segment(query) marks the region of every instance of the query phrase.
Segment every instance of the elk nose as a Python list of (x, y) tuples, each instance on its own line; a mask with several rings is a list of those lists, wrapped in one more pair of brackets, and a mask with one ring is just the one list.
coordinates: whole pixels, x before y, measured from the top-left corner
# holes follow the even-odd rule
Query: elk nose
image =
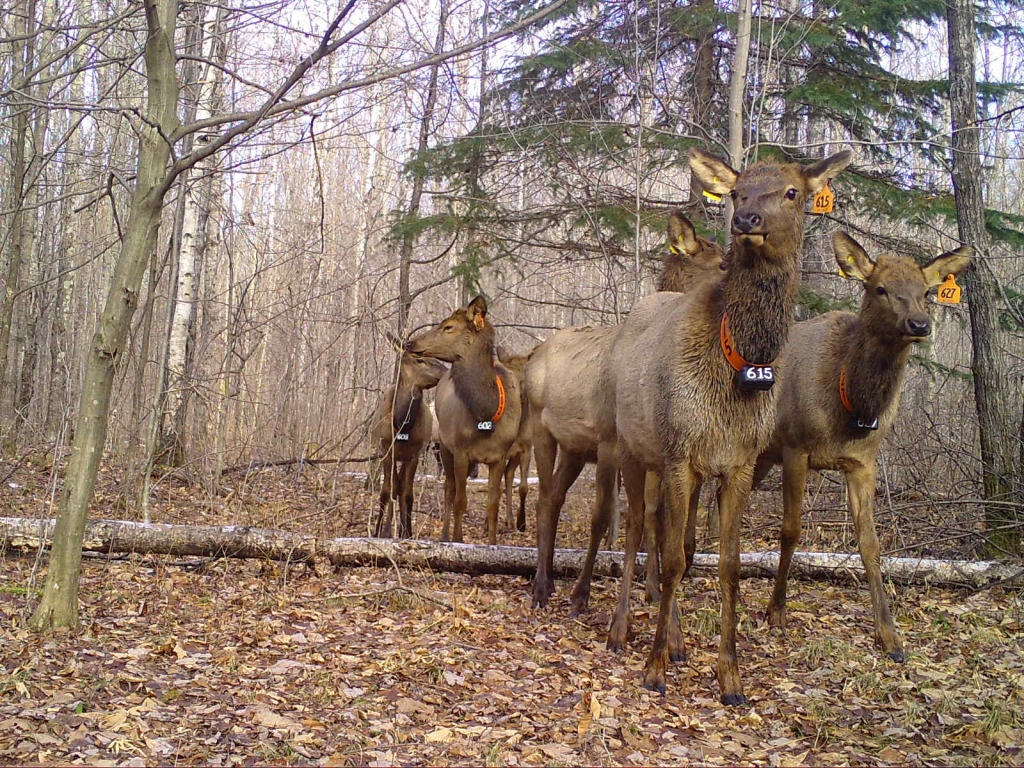
[(738, 232), (744, 234), (748, 234), (757, 231), (761, 226), (763, 219), (758, 213), (751, 211), (740, 211), (735, 214), (733, 218), (733, 229)]
[(922, 337), (930, 335), (930, 321), (925, 318), (908, 318), (906, 323), (908, 334), (912, 336)]

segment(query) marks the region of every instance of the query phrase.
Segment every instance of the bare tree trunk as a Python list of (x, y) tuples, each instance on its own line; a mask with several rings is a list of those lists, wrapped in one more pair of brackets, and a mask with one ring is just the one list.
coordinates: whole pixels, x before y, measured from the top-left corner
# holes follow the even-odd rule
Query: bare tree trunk
[(110, 400), (116, 367), (126, 348), (127, 337), (149, 255), (155, 246), (167, 183), (167, 167), (170, 156), (169, 138), (178, 127), (177, 110), (178, 87), (175, 69), (174, 31), (178, 6), (177, 0), (144, 0), (148, 32), (145, 57), (148, 98), (143, 121), (137, 124), (139, 147), (136, 184), (120, 250), (106, 302), (88, 354), (77, 423), (53, 539), (50, 566), (39, 606), (30, 621), (32, 627), (47, 630), (78, 625), (78, 579), (81, 561), (81, 544), (107, 430)]
[[(735, 168), (742, 168), (744, 164), (744, 98), (746, 87), (751, 30), (751, 0), (738, 0), (736, 49), (730, 78), (728, 111), (729, 155), (731, 165)], [(733, 208), (731, 199), (726, 197), (726, 229), (732, 218)]]
[[(410, 283), (411, 262), (416, 239), (412, 232), (408, 231), (403, 235), (400, 253), (399, 284), (399, 307), (398, 330), (400, 339), (405, 337), (412, 298)], [(420, 120), (416, 157), (421, 158), (427, 151), (438, 94), (438, 77), (440, 66), (435, 64), (429, 70), (427, 91), (424, 100), (423, 113)], [(414, 175), (407, 214), (410, 219), (419, 215), (424, 186), (424, 176), (418, 173)], [(439, 0), (438, 30), (432, 53), (437, 54), (443, 50), (448, 20), (448, 4), (446, 0)]]
[[(713, 113), (714, 90), (716, 67), (714, 38), (718, 27), (711, 21), (714, 15), (714, 0), (696, 0), (695, 13), (709, 20), (706, 26), (695, 41), (695, 56), (693, 64), (693, 122), (699, 134), (707, 140), (714, 136)], [(701, 201), (703, 187), (695, 174), (690, 174), (690, 202), (695, 205)]]
[[(989, 239), (986, 231), (980, 157), (980, 136), (976, 89), (974, 3), (970, 0), (948, 0), (947, 9), (953, 161), (952, 177), (960, 239), (974, 247), (977, 254), (974, 266), (963, 277), (971, 321), (973, 358), (972, 368), (981, 447), (982, 473), (985, 496), (988, 501), (1010, 502), (1015, 500), (1014, 476), (1017, 454), (1015, 436), (1016, 412), (1010, 406), (1011, 378), (999, 349), (1005, 348), (998, 316), (1000, 297), (994, 274), (989, 264)], [(985, 505), (991, 551), (998, 554), (1019, 552), (1021, 542), (1021, 522), (1014, 506), (1005, 503)]]

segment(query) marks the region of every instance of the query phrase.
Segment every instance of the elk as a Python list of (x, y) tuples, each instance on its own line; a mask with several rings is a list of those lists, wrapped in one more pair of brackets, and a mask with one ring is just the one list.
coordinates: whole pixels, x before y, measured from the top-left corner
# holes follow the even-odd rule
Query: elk
[[(520, 388), (522, 408), (519, 431), (506, 457), (504, 472), (506, 511), (506, 526), (510, 530), (526, 531), (526, 502), (528, 495), (528, 478), (531, 461), (532, 441), (532, 424), (525, 384), (525, 368), (530, 355), (511, 355), (499, 346), (498, 357), (502, 364), (513, 373)], [(518, 489), (519, 500), (518, 511), (513, 514), (512, 486), (517, 466), (520, 472), (520, 481)]]
[(740, 521), (751, 489), (755, 461), (770, 440), (774, 427), (776, 394), (772, 364), (784, 345), (793, 314), (800, 274), (805, 202), (851, 162), (847, 151), (809, 165), (760, 162), (739, 173), (714, 156), (695, 149), (690, 150), (691, 169), (710, 193), (731, 195), (735, 206), (726, 270), (718, 279), (701, 281), (685, 294), (659, 293), (638, 302), (616, 335), (605, 369), (612, 406), (599, 424), (602, 440), (616, 442), (629, 504), (626, 557), (618, 606), (609, 630), (609, 648), (624, 648), (628, 632), (630, 584), (642, 523), (646, 471), (661, 474), (664, 502), (657, 515), (661, 557), (661, 596), (655, 642), (645, 665), (644, 687), (664, 693), (667, 664), (685, 657), (675, 601), (676, 589), (694, 554), (697, 503), (703, 478), (717, 478), (720, 533), (721, 632), (717, 673), (721, 701), (727, 705), (745, 704), (736, 656), (736, 603), (738, 598)]
[(959, 274), (970, 264), (972, 249), (966, 245), (938, 256), (922, 267), (906, 256), (882, 254), (875, 262), (851, 236), (839, 232), (833, 235), (834, 252), (842, 274), (865, 284), (860, 313), (836, 312), (795, 324), (781, 355), (776, 427), (770, 444), (757, 460), (754, 485), (775, 465), (783, 464), (783, 523), (780, 538), (780, 562), (768, 611), (769, 625), (785, 630), (787, 577), (794, 550), (801, 536), (801, 511), (807, 470), (841, 470), (845, 476), (849, 505), (870, 590), (875, 636), (886, 656), (902, 664), (905, 655), (891, 616), (880, 573), (880, 548), (873, 519), (877, 454), (896, 417), (907, 361), (913, 346), (930, 336), (931, 325), (926, 298), (928, 290)]
[[(591, 520), (591, 535), (587, 558), (571, 595), (571, 616), (581, 613), (588, 602), (593, 565), (601, 538), (608, 532), (614, 513), (615, 483), (618, 468), (614, 441), (602, 442), (598, 429), (600, 413), (611, 407), (603, 372), (618, 326), (598, 328), (586, 327), (561, 329), (534, 350), (526, 369), (527, 392), (533, 417), (534, 445), (539, 480), (538, 523), (538, 565), (533, 590), (533, 607), (545, 607), (554, 591), (552, 570), (556, 529), (566, 495), (587, 462), (597, 462), (596, 498)], [(693, 226), (679, 210), (671, 211), (668, 224), (669, 254), (665, 257), (663, 274), (658, 284), (665, 290), (682, 290), (706, 274), (719, 274), (723, 253), (717, 245), (696, 235)], [(658, 577), (648, 570), (651, 583)], [(652, 567), (656, 567), (656, 558), (651, 558)]]
[(400, 357), (397, 384), (384, 392), (372, 418), (371, 437), (378, 444), (383, 472), (382, 487), (380, 494), (380, 508), (374, 528), (374, 535), (390, 537), (392, 533), (393, 495), (399, 499), (399, 536), (406, 539), (412, 535), (412, 520), (414, 479), (422, 449), (431, 440), (432, 410), (423, 404), (422, 391), (435, 387), (448, 368), (440, 361), (404, 353)]
[(496, 544), (501, 481), (505, 466), (505, 457), (518, 435), (522, 408), (520, 386), (515, 377), (496, 357), (494, 327), (487, 318), (487, 305), (483, 296), (477, 296), (465, 307), (459, 308), (435, 327), (410, 340), (405, 349), (416, 357), (430, 357), (450, 363), (451, 367), (438, 383), (435, 405), (440, 430), (442, 462), (445, 474), (445, 506), (441, 539), (448, 541), (452, 514), (454, 509), (453, 541), (462, 542), (462, 520), (467, 507), (466, 484), (471, 462), (488, 464), (487, 536), (489, 544)]

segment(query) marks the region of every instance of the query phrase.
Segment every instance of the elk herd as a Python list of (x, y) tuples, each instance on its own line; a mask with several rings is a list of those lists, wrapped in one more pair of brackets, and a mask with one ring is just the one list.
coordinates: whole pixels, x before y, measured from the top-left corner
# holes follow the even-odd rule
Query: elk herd
[[(436, 386), (435, 407), (444, 483), (443, 540), (462, 541), (468, 475), (475, 464), (488, 465), (487, 542), (497, 543), (502, 478), (506, 479), (506, 527), (525, 531), (526, 479), (532, 450), (538, 468), (537, 565), (532, 594), (533, 607), (545, 608), (554, 591), (552, 567), (557, 524), (567, 493), (588, 462), (596, 464), (596, 489), (587, 558), (569, 599), (573, 615), (586, 610), (594, 560), (601, 540), (614, 528), (618, 477), (627, 497), (625, 557), (618, 604), (608, 631), (608, 648), (619, 652), (626, 647), (636, 554), (646, 538), (648, 597), (660, 602), (655, 640), (645, 667), (643, 686), (665, 693), (667, 664), (686, 658), (675, 591), (694, 560), (698, 499), (705, 480), (716, 484), (719, 519), (721, 626), (717, 673), (721, 701), (729, 706), (745, 703), (736, 650), (741, 521), (750, 492), (774, 465), (782, 466), (783, 510), (779, 567), (768, 612), (769, 625), (785, 629), (787, 574), (801, 533), (801, 509), (807, 470), (840, 470), (846, 479), (850, 509), (870, 590), (876, 639), (891, 660), (903, 662), (903, 649), (890, 612), (880, 572), (880, 549), (873, 518), (877, 452), (894, 422), (911, 347), (931, 335), (928, 290), (960, 274), (971, 262), (971, 248), (964, 245), (921, 266), (907, 256), (883, 254), (874, 259), (848, 234), (835, 232), (832, 244), (841, 275), (864, 284), (860, 312), (834, 312), (793, 323), (803, 249), (805, 203), (851, 163), (848, 150), (807, 165), (761, 161), (740, 172), (714, 156), (693, 148), (689, 153), (691, 171), (709, 194), (731, 197), (733, 208), (727, 252), (698, 234), (678, 210), (668, 216), (669, 243), (656, 293), (638, 302), (620, 326), (560, 329), (525, 356), (510, 356), (497, 347), (486, 301), (480, 296), (404, 345), (396, 385), (385, 392), (374, 418), (373, 436), (385, 467), (375, 534), (391, 535), (391, 498), (398, 497), (398, 535), (412, 535), (413, 479), (419, 454), (431, 436), (431, 417), (422, 400), (422, 391)], [(518, 511), (513, 515), (512, 474), (521, 469)]]

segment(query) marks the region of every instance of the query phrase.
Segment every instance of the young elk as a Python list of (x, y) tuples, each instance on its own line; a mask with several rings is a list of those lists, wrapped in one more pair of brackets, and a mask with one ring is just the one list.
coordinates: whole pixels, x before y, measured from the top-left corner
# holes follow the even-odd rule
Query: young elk
[[(580, 614), (588, 602), (593, 565), (601, 538), (607, 533), (614, 513), (615, 483), (618, 466), (614, 440), (602, 442), (598, 429), (600, 415), (613, 407), (603, 371), (619, 327), (561, 329), (534, 350), (526, 369), (527, 390), (534, 424), (534, 448), (539, 476), (538, 527), (538, 562), (533, 591), (533, 607), (545, 607), (554, 591), (553, 558), (556, 531), (565, 496), (587, 462), (597, 462), (595, 504), (591, 520), (591, 536), (587, 559), (571, 595), (571, 615)], [(683, 291), (707, 274), (719, 275), (723, 252), (717, 245), (696, 235), (693, 226), (679, 210), (670, 213), (668, 227), (670, 255), (666, 257), (659, 285), (664, 290)], [(656, 566), (656, 557), (649, 561)]]
[(375, 536), (392, 536), (393, 495), (399, 498), (399, 536), (406, 539), (412, 535), (413, 483), (422, 448), (429, 442), (431, 434), (432, 410), (423, 404), (422, 392), (435, 386), (448, 369), (438, 360), (416, 357), (405, 352), (401, 357), (397, 384), (384, 392), (372, 419), (371, 436), (378, 446), (381, 456), (383, 481), (380, 496), (380, 509), (374, 528)]
[(852, 237), (838, 232), (832, 238), (841, 273), (865, 283), (860, 313), (836, 312), (794, 325), (781, 357), (776, 427), (771, 443), (757, 461), (755, 485), (774, 464), (782, 463), (784, 509), (779, 566), (769, 610), (770, 626), (786, 628), (786, 592), (788, 571), (801, 533), (801, 510), (807, 470), (841, 470), (846, 478), (849, 503), (871, 594), (876, 639), (889, 658), (902, 663), (905, 657), (890, 612), (880, 573), (880, 549), (873, 518), (877, 452), (896, 417), (906, 365), (912, 346), (928, 337), (932, 331), (925, 294), (951, 275), (959, 275), (970, 263), (972, 249), (966, 245), (941, 255), (922, 267), (906, 256), (881, 255), (875, 263)]
[(626, 559), (618, 608), (609, 631), (609, 647), (623, 647), (627, 636), (630, 581), (642, 523), (645, 470), (661, 473), (665, 502), (660, 511), (661, 599), (654, 646), (647, 661), (643, 686), (664, 692), (667, 664), (685, 656), (675, 608), (675, 589), (694, 556), (697, 502), (703, 478), (717, 478), (721, 526), (719, 575), (723, 600), (718, 670), (721, 701), (728, 705), (745, 703), (736, 657), (736, 608), (739, 576), (740, 524), (751, 486), (755, 461), (771, 437), (775, 418), (774, 361), (783, 347), (792, 318), (802, 250), (805, 201), (851, 162), (847, 151), (807, 166), (761, 162), (739, 173), (720, 160), (697, 150), (690, 150), (691, 168), (710, 193), (731, 195), (735, 204), (727, 269), (718, 280), (702, 281), (686, 294), (655, 294), (636, 305), (619, 331), (605, 372), (612, 385), (614, 409), (601, 423), (601, 438), (618, 442), (621, 469), (629, 503)]
[[(518, 434), (506, 457), (504, 475), (506, 510), (506, 526), (510, 530), (526, 531), (526, 502), (529, 490), (528, 479), (531, 461), (532, 441), (532, 423), (525, 383), (525, 368), (530, 355), (507, 355), (503, 349), (499, 347), (498, 354), (500, 362), (513, 373), (520, 388), (522, 409)], [(517, 466), (520, 472), (520, 482), (518, 488), (519, 504), (517, 513), (513, 513), (512, 486)]]
[(430, 357), (451, 363), (451, 368), (438, 384), (435, 403), (440, 429), (442, 461), (445, 472), (445, 507), (441, 539), (448, 540), (452, 509), (455, 517), (452, 540), (462, 542), (462, 521), (467, 505), (466, 483), (471, 461), (488, 464), (487, 536), (489, 544), (496, 544), (501, 481), (505, 466), (505, 458), (518, 434), (522, 407), (520, 388), (515, 376), (496, 359), (495, 330), (487, 318), (487, 302), (479, 295), (467, 306), (459, 309), (434, 328), (411, 340), (406, 349), (415, 356)]

